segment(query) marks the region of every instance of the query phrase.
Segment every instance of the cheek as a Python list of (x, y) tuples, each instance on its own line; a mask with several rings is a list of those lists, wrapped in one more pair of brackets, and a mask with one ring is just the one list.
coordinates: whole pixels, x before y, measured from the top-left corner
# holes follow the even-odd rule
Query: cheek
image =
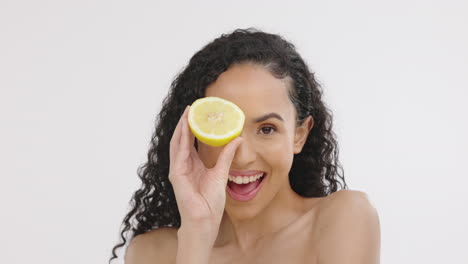
[(293, 150), (291, 144), (288, 140), (284, 139), (275, 139), (277, 140), (272, 140), (263, 144), (262, 149), (262, 155), (267, 161), (274, 170), (278, 170), (282, 173), (288, 172), (292, 165), (293, 157)]

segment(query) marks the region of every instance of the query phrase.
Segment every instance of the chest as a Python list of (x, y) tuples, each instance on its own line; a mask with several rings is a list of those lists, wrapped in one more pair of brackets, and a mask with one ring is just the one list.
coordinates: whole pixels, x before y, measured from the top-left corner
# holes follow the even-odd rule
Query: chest
[(219, 249), (215, 248), (212, 252), (209, 264), (232, 264), (236, 263), (251, 264), (265, 263), (274, 264), (282, 264), (286, 263), (295, 264), (312, 264), (317, 263), (317, 258), (318, 254), (317, 249), (317, 243), (312, 225), (304, 226), (296, 225), (289, 228), (284, 232), (263, 242), (258, 248), (248, 253), (241, 254), (236, 250), (228, 247)]

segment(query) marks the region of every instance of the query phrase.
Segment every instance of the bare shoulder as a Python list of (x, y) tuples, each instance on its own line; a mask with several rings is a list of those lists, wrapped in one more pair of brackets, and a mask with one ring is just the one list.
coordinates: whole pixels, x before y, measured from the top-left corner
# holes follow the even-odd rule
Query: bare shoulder
[(331, 194), (321, 201), (319, 211), (317, 226), (320, 243), (319, 248), (319, 263), (379, 263), (380, 255), (380, 225), (377, 210), (366, 193), (360, 191), (350, 190), (341, 190)]
[(319, 208), (320, 212), (318, 218), (322, 235), (329, 233), (331, 228), (337, 228), (344, 225), (354, 226), (365, 221), (373, 221), (374, 223), (378, 223), (378, 217), (377, 210), (371, 201), (370, 197), (365, 193), (361, 191), (351, 190), (341, 190), (331, 194), (321, 201)]
[(324, 217), (332, 216), (330, 214), (342, 213), (344, 208), (349, 208), (349, 206), (356, 206), (349, 209), (366, 209), (370, 210), (375, 208), (372, 204), (369, 196), (365, 192), (354, 190), (340, 190), (329, 195), (322, 200), (320, 204), (320, 209), (322, 212)]
[(175, 263), (175, 260), (177, 248), (177, 229), (169, 227), (161, 227), (136, 236), (132, 239), (126, 251), (124, 259), (125, 259), (125, 264), (148, 264), (159, 263), (164, 264)]

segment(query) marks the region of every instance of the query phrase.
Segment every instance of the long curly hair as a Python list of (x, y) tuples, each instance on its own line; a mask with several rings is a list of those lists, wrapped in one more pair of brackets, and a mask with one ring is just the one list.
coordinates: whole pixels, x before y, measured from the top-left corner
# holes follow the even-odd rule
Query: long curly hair
[(123, 241), (114, 246), (109, 263), (117, 257), (116, 250), (125, 245), (127, 241), (124, 234), (131, 230), (130, 240), (135, 236), (160, 227), (180, 227), (181, 221), (172, 186), (168, 179), (169, 167), (169, 144), (178, 121), (186, 106), (191, 104), (197, 99), (205, 97), (205, 88), (217, 80), (218, 76), (234, 64), (249, 63), (264, 66), (274, 76), (280, 80), (287, 77), (291, 80), (288, 95), (297, 112), (297, 124), (301, 124), (310, 114), (314, 118), (314, 124), (301, 152), (295, 155), (289, 177), (291, 188), (300, 195), (306, 197), (323, 197), (337, 191), (339, 187), (347, 189), (343, 170), (338, 159), (339, 150), (335, 134), (332, 130), (332, 113), (322, 101), (322, 89), (305, 62), (297, 52), (295, 46), (279, 35), (267, 33), (255, 28), (237, 29), (227, 34), (222, 35), (206, 45), (191, 58), (188, 65), (180, 72), (172, 82), (168, 94), (163, 101), (161, 110), (156, 120), (156, 128), (151, 140), (146, 162), (138, 168), (137, 172), (142, 184), (130, 201), (131, 209), (124, 219), (120, 236)]

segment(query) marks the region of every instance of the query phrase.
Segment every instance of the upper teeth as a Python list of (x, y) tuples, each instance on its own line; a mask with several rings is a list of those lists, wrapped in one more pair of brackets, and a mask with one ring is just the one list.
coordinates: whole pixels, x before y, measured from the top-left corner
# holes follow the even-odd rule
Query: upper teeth
[(260, 178), (263, 177), (264, 173), (258, 173), (260, 174), (249, 176), (235, 176), (229, 175), (228, 179), (230, 180), (228, 181), (232, 181), (238, 184), (246, 184), (255, 181)]

